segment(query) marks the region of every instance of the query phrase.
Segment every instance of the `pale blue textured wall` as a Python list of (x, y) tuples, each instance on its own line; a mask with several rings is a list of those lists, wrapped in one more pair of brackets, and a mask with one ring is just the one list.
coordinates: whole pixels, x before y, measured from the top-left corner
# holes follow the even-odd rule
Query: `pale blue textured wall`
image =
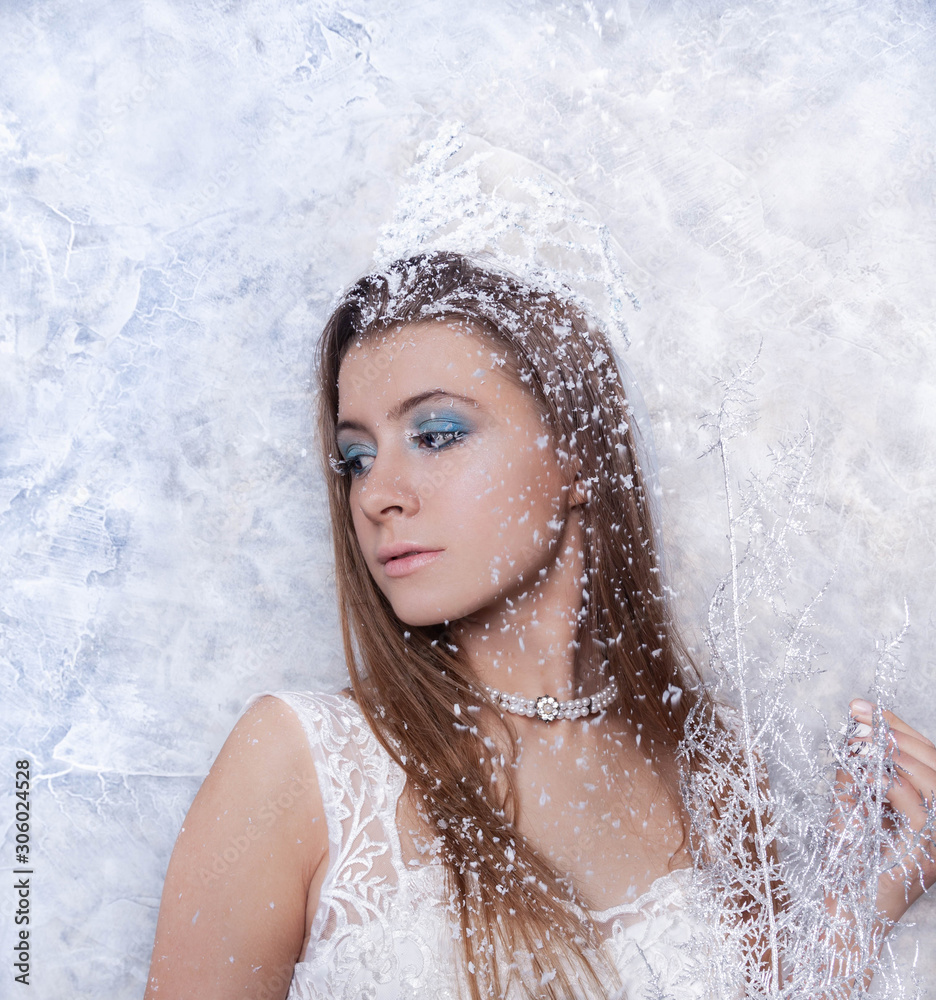
[[(340, 685), (342, 675), (322, 490), (307, 394), (313, 344), (335, 292), (365, 268), (417, 146), (447, 120), (560, 176), (606, 223), (625, 250), (643, 310), (633, 318), (630, 356), (654, 422), (670, 544), (668, 558), (687, 618), (696, 624), (727, 559), (718, 478), (701, 415), (719, 402), (714, 381), (763, 347), (757, 370), (760, 422), (738, 453), (738, 476), (809, 416), (815, 437), (817, 508), (793, 584), (806, 592), (838, 568), (818, 616), (829, 671), (797, 697), (835, 714), (870, 685), (875, 641), (899, 628), (906, 596), (913, 620), (897, 702), (912, 723), (934, 730), (934, 676), (936, 362), (933, 340), (935, 13), (926, 3), (813, 4), (802, 2), (623, 4), (324, 2), (54, 2), (6, 4), (0, 29), (0, 528), (3, 554), (0, 617), (3, 761), (27, 754), (35, 761), (35, 997), (132, 997), (142, 994), (167, 856), (189, 801), (247, 697), (256, 690)], [(936, 910), (930, 899), (915, 912), (932, 951)], [(8, 956), (11, 924), (3, 915), (0, 953)], [(13, 867), (10, 831), (0, 868)]]

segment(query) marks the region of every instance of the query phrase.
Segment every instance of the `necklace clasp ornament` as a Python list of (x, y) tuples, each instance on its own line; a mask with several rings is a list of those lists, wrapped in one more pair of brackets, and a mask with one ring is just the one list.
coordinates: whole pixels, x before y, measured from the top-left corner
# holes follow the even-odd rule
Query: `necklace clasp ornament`
[(542, 695), (536, 699), (535, 706), (537, 716), (543, 721), (548, 723), (553, 721), (558, 717), (560, 710), (560, 705), (558, 700), (554, 697), (550, 695)]

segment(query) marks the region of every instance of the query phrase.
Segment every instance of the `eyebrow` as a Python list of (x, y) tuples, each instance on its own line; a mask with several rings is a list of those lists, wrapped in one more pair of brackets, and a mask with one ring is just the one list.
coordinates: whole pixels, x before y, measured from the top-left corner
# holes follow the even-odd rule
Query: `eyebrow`
[[(480, 405), (477, 400), (467, 396), (450, 392), (440, 388), (436, 388), (419, 393), (402, 401), (387, 414), (389, 421), (396, 421), (427, 400), (442, 398), (460, 401), (476, 407)], [(348, 429), (365, 432), (369, 429), (357, 421), (347, 420), (340, 420), (336, 426), (336, 434)]]

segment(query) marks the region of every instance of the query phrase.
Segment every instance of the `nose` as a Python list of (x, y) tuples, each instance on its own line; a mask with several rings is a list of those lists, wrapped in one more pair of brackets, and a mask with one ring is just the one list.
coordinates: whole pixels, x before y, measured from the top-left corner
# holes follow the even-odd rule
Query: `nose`
[(365, 516), (376, 523), (390, 517), (407, 517), (416, 514), (420, 507), (420, 498), (412, 477), (407, 474), (401, 463), (391, 461), (389, 456), (377, 455), (360, 488), (357, 499), (360, 507)]

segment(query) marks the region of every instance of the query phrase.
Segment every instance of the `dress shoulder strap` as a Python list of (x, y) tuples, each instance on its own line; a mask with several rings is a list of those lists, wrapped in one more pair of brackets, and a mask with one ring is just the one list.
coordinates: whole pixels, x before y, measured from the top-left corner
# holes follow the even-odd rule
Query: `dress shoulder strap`
[(373, 734), (355, 701), (342, 695), (296, 692), (274, 693), (294, 710), (304, 729), (317, 775), (328, 828), (329, 848), (329, 868), (321, 890), (318, 908), (312, 925), (309, 949), (348, 925), (365, 923), (384, 907), (388, 898), (398, 887), (402, 861), (396, 821), (397, 804), (405, 783), (405, 776)]

